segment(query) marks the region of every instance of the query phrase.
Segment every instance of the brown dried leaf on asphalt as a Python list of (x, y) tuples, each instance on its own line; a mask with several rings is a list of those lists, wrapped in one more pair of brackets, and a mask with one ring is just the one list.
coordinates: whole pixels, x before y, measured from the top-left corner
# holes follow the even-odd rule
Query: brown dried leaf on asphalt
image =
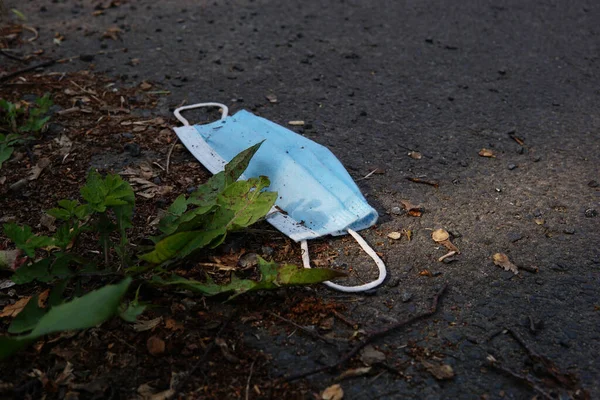
[(516, 265), (511, 262), (506, 254), (502, 253), (495, 253), (492, 258), (495, 265), (500, 266), (504, 268), (504, 270), (513, 272), (515, 275), (518, 274), (518, 269)]
[(103, 33), (102, 38), (104, 38), (111, 39), (116, 41), (120, 39), (120, 35), (122, 31), (119, 27), (114, 26), (109, 28)]
[(460, 252), (458, 248), (449, 240), (450, 236), (448, 232), (446, 230), (442, 229), (437, 229), (432, 232), (432, 239), (436, 242), (441, 244), (447, 248), (450, 252), (455, 252), (459, 254), (460, 254)]
[(420, 205), (415, 205), (410, 202), (411, 201), (405, 200), (400, 200), (400, 201), (403, 206), (405, 210), (407, 210), (408, 214), (414, 217), (421, 217), (423, 211)]
[(453, 369), (450, 365), (446, 364), (442, 364), (434, 363), (423, 360), (421, 363), (436, 379), (441, 380), (445, 380), (450, 379), (454, 377), (454, 373)]
[(491, 150), (484, 148), (480, 150), (478, 154), (482, 157), (494, 158), (496, 157), (492, 150)]
[(339, 384), (335, 384), (331, 386), (330, 386), (323, 391), (321, 395), (321, 399), (324, 400), (342, 400), (344, 396), (344, 393), (342, 388)]

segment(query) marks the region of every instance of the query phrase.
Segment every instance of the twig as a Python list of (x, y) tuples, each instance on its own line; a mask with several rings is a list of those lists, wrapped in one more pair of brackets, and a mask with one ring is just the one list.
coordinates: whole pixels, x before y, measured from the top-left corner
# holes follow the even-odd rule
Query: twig
[(492, 362), (491, 367), (496, 369), (517, 379), (529, 385), (533, 389), (549, 400), (555, 399), (551, 395), (541, 388), (532, 380), (528, 376), (522, 375), (500, 365), (496, 362)]
[(371, 332), (349, 352), (341, 358), (335, 363), (330, 365), (286, 377), (283, 381), (288, 382), (300, 379), (319, 373), (336, 369), (347, 362), (352, 358), (367, 345), (380, 338), (400, 328), (411, 324), (417, 321), (433, 315), (437, 310), (439, 300), (446, 290), (448, 285), (444, 285), (436, 294), (433, 299), (431, 306), (429, 310), (413, 317), (390, 325), (380, 330)]
[(8, 74), (1, 76), (0, 77), (0, 82), (3, 82), (11, 79), (21, 74), (35, 70), (39, 68), (42, 68), (50, 66), (56, 63), (58, 61), (56, 60), (49, 60), (45, 62), (44, 62), (28, 67), (24, 68)]
[(298, 324), (293, 321), (283, 317), (275, 313), (269, 311), (269, 314), (285, 322), (290, 324), (308, 334), (314, 338), (320, 340), (330, 345), (336, 346), (334, 345), (336, 344), (332, 342), (328, 339), (307, 328), (302, 326)]
[(16, 56), (12, 54), (6, 49), (0, 49), (0, 53), (8, 58), (21, 62), (25, 62), (28, 61), (20, 57)]
[(407, 177), (408, 180), (412, 182), (417, 183), (429, 185), (434, 187), (438, 189), (439, 185), (437, 182), (425, 180), (419, 178)]
[(169, 171), (170, 161), (171, 155), (173, 151), (175, 146), (178, 142), (178, 137), (177, 135), (175, 140), (169, 149), (167, 154), (166, 165), (166, 170), (165, 175), (168, 175)]
[(173, 389), (174, 393), (173, 396), (177, 395), (178, 392), (181, 391), (189, 379), (196, 371), (200, 366), (204, 364), (206, 359), (211, 351), (217, 346), (216, 341), (221, 335), (236, 314), (235, 310), (225, 322), (224, 322), (215, 336), (215, 339), (211, 343), (205, 350), (203, 354), (197, 362), (192, 368), (179, 382)]
[(251, 365), (250, 372), (247, 381), (245, 391), (245, 400), (248, 400), (249, 398), (250, 383), (253, 372), (253, 368), (256, 361), (257, 360), (254, 360)]

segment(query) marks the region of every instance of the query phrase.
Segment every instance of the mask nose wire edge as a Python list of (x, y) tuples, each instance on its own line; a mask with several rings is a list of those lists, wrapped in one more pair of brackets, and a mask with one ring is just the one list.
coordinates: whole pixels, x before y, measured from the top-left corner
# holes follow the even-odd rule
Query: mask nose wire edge
[(229, 110), (227, 106), (223, 104), (214, 102), (207, 102), (205, 103), (198, 103), (190, 105), (180, 107), (174, 110), (174, 114), (177, 119), (185, 126), (190, 126), (189, 121), (181, 115), (181, 111), (183, 111), (197, 108), (208, 107), (219, 107), (222, 109), (222, 113), (221, 120), (225, 120), (228, 115)]
[[(386, 267), (383, 261), (369, 245), (358, 233), (351, 229), (347, 229), (347, 231), (357, 242), (361, 247), (373, 260), (376, 264), (379, 270), (379, 275), (377, 279), (366, 284), (355, 286), (344, 286), (328, 281), (322, 282), (327, 286), (338, 291), (350, 293), (355, 292), (363, 292), (374, 288), (380, 285), (385, 279), (387, 275)], [(302, 258), (304, 268), (310, 268), (310, 256), (309, 254), (307, 240), (301, 240)]]

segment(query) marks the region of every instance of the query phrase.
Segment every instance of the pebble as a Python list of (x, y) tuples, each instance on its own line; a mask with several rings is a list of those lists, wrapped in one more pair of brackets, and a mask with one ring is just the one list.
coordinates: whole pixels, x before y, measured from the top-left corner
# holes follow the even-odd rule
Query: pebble
[(269, 256), (273, 255), (274, 251), (275, 250), (271, 247), (267, 246), (263, 246), (262, 248), (261, 246), (261, 251), (264, 256)]
[(123, 133), (122, 136), (127, 139), (133, 139), (134, 137), (133, 133), (129, 132), (125, 133)]
[(399, 215), (403, 214), (403, 210), (399, 207), (397, 206), (393, 207), (392, 206), (391, 212), (392, 214)]
[(187, 193), (189, 194), (193, 193), (196, 189), (196, 187), (194, 186), (190, 186), (192, 187), (188, 187), (186, 190)]
[(584, 217), (591, 218), (596, 217), (598, 214), (598, 212), (594, 209), (589, 208), (591, 209), (586, 209), (584, 215), (586, 216)]
[(396, 287), (398, 286), (400, 282), (400, 278), (396, 277), (391, 279), (390, 280), (387, 286), (392, 287)]
[(563, 231), (563, 233), (571, 235), (575, 233), (575, 229), (571, 228), (565, 228)]
[(541, 156), (535, 156), (533, 159), (534, 162), (538, 162), (541, 161)]
[(507, 236), (509, 240), (513, 243), (514, 243), (522, 239), (523, 237), (523, 235), (517, 232), (509, 232)]
[(510, 170), (513, 170), (517, 168), (517, 165), (510, 163), (512, 164), (508, 164), (507, 168)]
[(238, 264), (241, 268), (246, 269), (254, 267), (259, 264), (258, 263), (258, 255), (255, 253), (249, 253), (245, 254), (239, 259)]
[(596, 188), (600, 186), (600, 185), (597, 181), (593, 180), (592, 179), (589, 183), (588, 181), (588, 186), (592, 188)]
[(458, 258), (454, 257), (455, 256), (451, 256), (443, 259), (442, 262), (445, 264), (450, 264), (450, 263), (458, 261)]
[(402, 295), (402, 302), (406, 303), (410, 301), (412, 298), (412, 294), (408, 292), (403, 292)]

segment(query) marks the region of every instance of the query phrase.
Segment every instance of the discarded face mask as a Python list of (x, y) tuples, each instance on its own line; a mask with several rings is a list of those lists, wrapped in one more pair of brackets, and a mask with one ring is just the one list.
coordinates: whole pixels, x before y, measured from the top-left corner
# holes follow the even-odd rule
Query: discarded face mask
[[(176, 118), (185, 125), (174, 129), (179, 138), (191, 153), (213, 174), (222, 171), (226, 163), (243, 150), (260, 142), (264, 142), (252, 159), (241, 179), (246, 179), (262, 175), (269, 177), (271, 183), (269, 190), (278, 192), (278, 201), (265, 218), (268, 222), (295, 241), (301, 243), (304, 268), (311, 268), (307, 240), (329, 235), (351, 234), (363, 249), (375, 262), (380, 272), (377, 280), (358, 286), (344, 286), (330, 282), (324, 282), (328, 287), (345, 292), (358, 292), (371, 289), (382, 283), (387, 275), (385, 265), (376, 253), (356, 231), (371, 227), (377, 220), (378, 214), (367, 202), (348, 172), (329, 149), (270, 121), (243, 110), (232, 116), (228, 116), (228, 107), (219, 103), (201, 103), (177, 108), (174, 113)], [(203, 125), (190, 125), (180, 111), (196, 108), (213, 106), (222, 108), (222, 120)]]

